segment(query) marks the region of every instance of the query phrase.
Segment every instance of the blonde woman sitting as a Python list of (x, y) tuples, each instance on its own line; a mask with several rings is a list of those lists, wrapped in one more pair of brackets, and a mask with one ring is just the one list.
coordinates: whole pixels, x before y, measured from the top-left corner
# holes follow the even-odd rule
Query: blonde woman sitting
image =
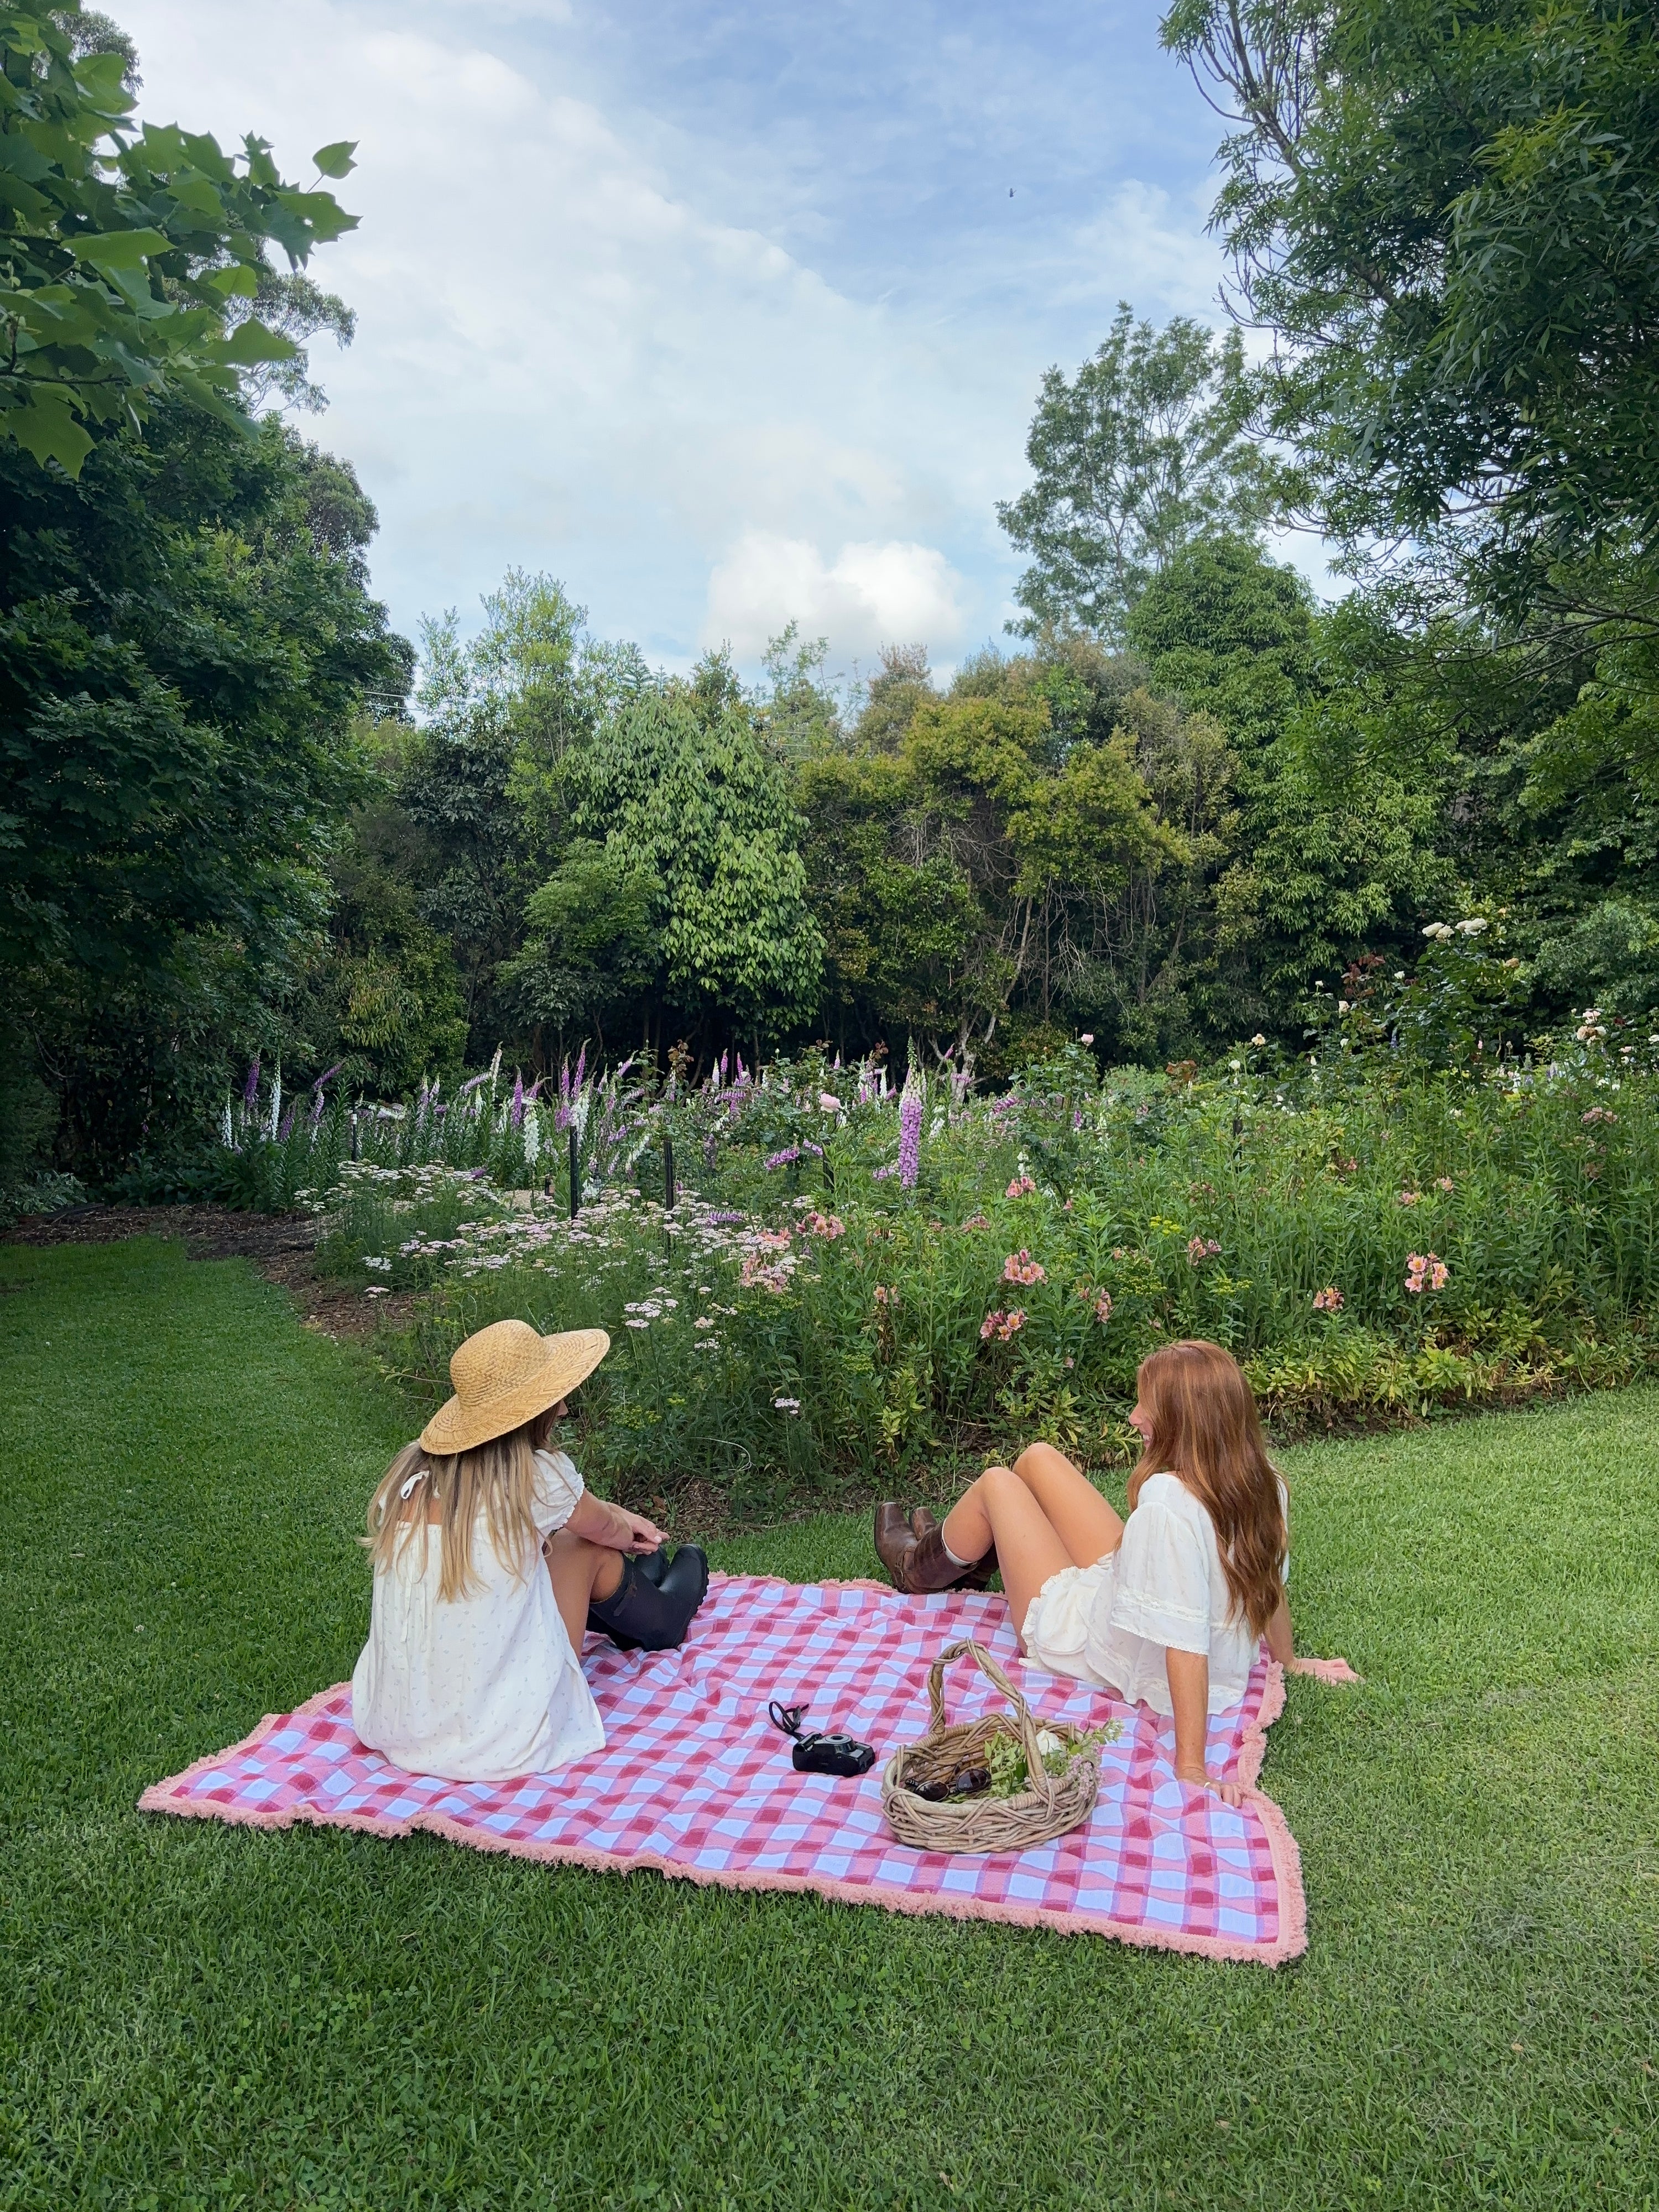
[(679, 1645), (707, 1590), (708, 1561), (696, 1546), (681, 1546), (670, 1564), (664, 1533), (648, 1520), (595, 1498), (552, 1438), (570, 1395), (609, 1351), (605, 1332), (588, 1329), (544, 1338), (526, 1323), (509, 1319), (480, 1331), (459, 1346), (450, 1364), (455, 1394), (392, 1463), (369, 1504), (368, 1543), (374, 1565), (371, 1631), (353, 1675), (353, 1722), (360, 1740), (406, 1771), (460, 1780), (497, 1780), (556, 1769), (604, 1746), (604, 1726), (577, 1658), (588, 1626), (603, 1631), (624, 1649), (667, 1650)]

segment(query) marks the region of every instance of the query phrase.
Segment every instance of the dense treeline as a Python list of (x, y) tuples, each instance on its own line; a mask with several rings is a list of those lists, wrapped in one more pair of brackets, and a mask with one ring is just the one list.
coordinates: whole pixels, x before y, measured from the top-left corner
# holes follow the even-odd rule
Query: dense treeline
[[(1494, 0), (1459, 14), (1371, 0), (1173, 7), (1165, 39), (1234, 115), (1217, 211), (1243, 313), (1279, 335), (1266, 367), (1188, 319), (1156, 330), (1122, 310), (1092, 361), (1043, 380), (1028, 447), (1032, 482), (1000, 513), (1027, 555), (1018, 636), (936, 678), (921, 646), (897, 641), (854, 694), (826, 683), (824, 647), (787, 632), (750, 687), (720, 653), (675, 677), (593, 635), (561, 585), (512, 573), (466, 637), (453, 616), (426, 625), (418, 654), (392, 634), (368, 582), (374, 514), (352, 474), (262, 406), (317, 401), (299, 342), (350, 315), (289, 266), (348, 223), (327, 193), (285, 187), (257, 140), (233, 161), (179, 131), (131, 133), (131, 50), (102, 19), (0, 1), (1, 126), (23, 198), (0, 207), (15, 288), (0, 396), (0, 728), (8, 1060), (0, 1087), (0, 1183), (40, 1161), (137, 1191), (188, 1188), (203, 1136), (247, 1058), (386, 1095), (495, 1054), (539, 1073), (579, 1050), (694, 1065), (818, 1040), (1002, 1076), (1083, 1033), (1107, 1061), (1200, 1060), (1255, 1033), (1294, 1049), (1321, 989), (1355, 997), (1413, 969), (1431, 923), (1484, 918), (1492, 1025), (1524, 1042), (1590, 1000), (1634, 1017), (1658, 1004), (1659, 614), (1650, 294), (1659, 266), (1659, 78), (1651, 16), (1610, 0), (1573, 0), (1542, 38), (1528, 10)], [(1328, 606), (1270, 549), (1283, 522), (1314, 525), (1342, 551), (1354, 588)], [(52, 281), (82, 304), (85, 343), (49, 346), (27, 317)], [(94, 142), (125, 144), (119, 185), (100, 185), (82, 156)], [(125, 401), (109, 386), (149, 346)]]

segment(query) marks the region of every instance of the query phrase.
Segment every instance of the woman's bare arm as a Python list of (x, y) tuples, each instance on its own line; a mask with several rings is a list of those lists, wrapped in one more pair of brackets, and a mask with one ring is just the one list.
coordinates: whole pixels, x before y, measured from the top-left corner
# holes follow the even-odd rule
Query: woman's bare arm
[(585, 1489), (564, 1528), (569, 1534), (610, 1549), (623, 1552), (652, 1552), (665, 1540), (665, 1534), (647, 1519), (597, 1498), (592, 1491)]
[(1166, 1669), (1174, 1714), (1176, 1741), (1175, 1770), (1178, 1778), (1195, 1787), (1211, 1789), (1230, 1804), (1239, 1804), (1244, 1794), (1237, 1785), (1211, 1778), (1206, 1765), (1209, 1668), (1206, 1655), (1166, 1648)]
[(1288, 1670), (1291, 1667), (1294, 1656), (1291, 1624), (1287, 1596), (1282, 1595), (1279, 1603), (1265, 1632), (1271, 1657)]

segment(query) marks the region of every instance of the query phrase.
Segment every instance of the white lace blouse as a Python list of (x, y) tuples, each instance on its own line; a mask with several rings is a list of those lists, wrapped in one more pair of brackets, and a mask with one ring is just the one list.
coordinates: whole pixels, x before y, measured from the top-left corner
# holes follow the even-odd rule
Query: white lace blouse
[[(473, 1531), (472, 1563), (478, 1587), (471, 1596), (445, 1601), (438, 1595), (441, 1561), (437, 1529), (428, 1528), (374, 1576), (370, 1631), (352, 1680), (354, 1725), (360, 1740), (406, 1771), (461, 1780), (498, 1780), (558, 1768), (604, 1746), (604, 1727), (558, 1611), (544, 1560), (536, 1547), (512, 1566), (498, 1559), (482, 1511)], [(566, 1524), (583, 1492), (582, 1480), (567, 1455), (538, 1453), (532, 1514), (540, 1539)]]

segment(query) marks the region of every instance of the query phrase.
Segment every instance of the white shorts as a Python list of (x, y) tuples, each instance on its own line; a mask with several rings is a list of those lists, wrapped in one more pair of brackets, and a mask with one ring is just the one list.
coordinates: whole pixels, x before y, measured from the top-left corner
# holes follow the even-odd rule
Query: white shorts
[(1118, 1556), (1113, 1552), (1088, 1567), (1067, 1566), (1044, 1582), (1028, 1609), (1022, 1632), (1027, 1661), (1034, 1666), (1106, 1689), (1117, 1689), (1097, 1672), (1088, 1656), (1091, 1621), (1107, 1620), (1111, 1603)]

